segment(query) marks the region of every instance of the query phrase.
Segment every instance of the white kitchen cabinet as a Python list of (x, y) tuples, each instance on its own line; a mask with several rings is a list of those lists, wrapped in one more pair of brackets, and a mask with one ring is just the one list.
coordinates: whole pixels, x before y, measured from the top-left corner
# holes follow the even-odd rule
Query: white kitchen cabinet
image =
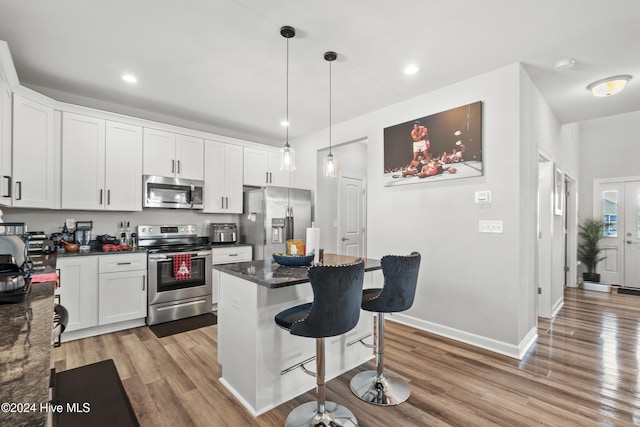
[(0, 206), (12, 206), (12, 197), (11, 193), (12, 187), (12, 127), (12, 95), (10, 87), (3, 74), (0, 68)]
[(137, 211), (142, 209), (141, 189), (142, 185), (142, 128), (140, 127), (73, 113), (64, 112), (62, 118), (62, 193), (61, 208), (66, 209)]
[[(239, 262), (252, 261), (252, 246), (235, 246), (229, 247), (212, 248), (212, 265), (226, 264)], [(213, 268), (212, 281), (212, 307), (214, 311), (217, 308), (219, 291), (220, 276), (220, 272)]]
[(215, 141), (205, 140), (205, 200), (204, 213), (243, 213), (243, 147)]
[(250, 147), (244, 147), (244, 164), (243, 171), (244, 185), (253, 186), (263, 186), (267, 185), (282, 186), (290, 186), (290, 172), (284, 172), (279, 170), (280, 161), (279, 156), (279, 150), (267, 148), (263, 149)]
[(53, 108), (49, 106), (16, 93), (13, 93), (13, 187), (12, 194), (14, 207), (48, 208), (54, 207), (54, 147), (53, 140), (54, 132), (53, 115)]
[(148, 128), (144, 128), (143, 171), (145, 175), (150, 175), (203, 181), (204, 177), (204, 139)]
[(99, 269), (98, 321), (100, 325), (104, 325), (147, 317), (147, 254), (139, 254), (127, 254), (107, 255), (99, 257)]
[(68, 310), (69, 318), (65, 333), (93, 327), (98, 325), (98, 257), (94, 256), (57, 257), (57, 268), (59, 272), (59, 279), (60, 287), (56, 290), (56, 294), (60, 295), (60, 303)]
[(119, 211), (142, 211), (142, 127), (118, 122), (106, 121), (105, 171), (105, 209)]

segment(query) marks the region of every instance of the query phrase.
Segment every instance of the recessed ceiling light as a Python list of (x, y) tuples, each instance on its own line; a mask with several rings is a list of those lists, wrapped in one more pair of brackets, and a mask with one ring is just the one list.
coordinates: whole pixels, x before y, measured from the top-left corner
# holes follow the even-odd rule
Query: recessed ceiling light
[(280, 126), (286, 127), (290, 125), (290, 123), (285, 120), (283, 120), (280, 124), (282, 125)]
[(418, 66), (411, 64), (404, 68), (404, 73), (407, 75), (412, 75), (417, 73), (421, 70), (420, 69)]
[(620, 75), (596, 81), (587, 86), (587, 89), (592, 92), (594, 96), (601, 97), (607, 97), (616, 94), (620, 92), (625, 88), (626, 84), (633, 76), (627, 75)]
[(129, 74), (125, 74), (121, 76), (123, 80), (129, 83), (137, 83), (138, 80), (137, 79), (134, 75)]

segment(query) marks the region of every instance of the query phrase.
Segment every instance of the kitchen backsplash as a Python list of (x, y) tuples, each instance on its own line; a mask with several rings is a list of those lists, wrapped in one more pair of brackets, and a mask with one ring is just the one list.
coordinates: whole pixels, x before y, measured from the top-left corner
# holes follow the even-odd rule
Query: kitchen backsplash
[(73, 219), (77, 221), (93, 221), (92, 237), (107, 234), (115, 236), (119, 235), (120, 221), (129, 221), (133, 232), (138, 224), (155, 225), (171, 223), (196, 224), (199, 236), (208, 236), (209, 232), (207, 228), (208, 223), (225, 222), (238, 223), (239, 215), (235, 214), (206, 214), (190, 210), (158, 209), (150, 209), (139, 212), (113, 212), (49, 210), (2, 207), (4, 222), (26, 222), (29, 231), (42, 231), (49, 235), (55, 232), (60, 232), (67, 219)]

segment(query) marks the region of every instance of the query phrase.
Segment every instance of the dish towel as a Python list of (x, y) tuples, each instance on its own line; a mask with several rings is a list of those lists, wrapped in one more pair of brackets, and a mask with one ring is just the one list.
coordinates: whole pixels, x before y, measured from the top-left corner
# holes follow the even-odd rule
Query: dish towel
[(53, 272), (55, 273), (48, 273), (34, 274), (31, 278), (31, 283), (36, 283), (55, 282), (55, 289), (59, 288), (59, 279), (57, 273)]
[(177, 280), (183, 280), (191, 278), (191, 269), (192, 267), (191, 254), (177, 254), (173, 256), (173, 268), (174, 278)]

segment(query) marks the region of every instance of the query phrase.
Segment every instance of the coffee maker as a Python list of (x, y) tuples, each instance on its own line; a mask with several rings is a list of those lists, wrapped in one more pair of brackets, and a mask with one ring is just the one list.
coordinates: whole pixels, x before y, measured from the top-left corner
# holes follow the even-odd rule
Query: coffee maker
[(89, 252), (91, 248), (90, 244), (91, 242), (92, 221), (77, 221), (75, 225), (75, 240), (79, 245), (79, 252)]

